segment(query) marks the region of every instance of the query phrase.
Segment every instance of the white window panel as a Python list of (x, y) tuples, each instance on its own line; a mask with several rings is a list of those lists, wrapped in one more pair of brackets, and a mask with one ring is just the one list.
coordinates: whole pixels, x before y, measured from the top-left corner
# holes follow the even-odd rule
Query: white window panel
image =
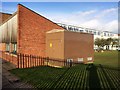
[(92, 57), (88, 57), (87, 60), (90, 61), (92, 60)]
[(67, 59), (67, 63), (68, 62), (72, 61), (73, 63), (73, 59)]
[(78, 58), (78, 62), (83, 62), (83, 58)]

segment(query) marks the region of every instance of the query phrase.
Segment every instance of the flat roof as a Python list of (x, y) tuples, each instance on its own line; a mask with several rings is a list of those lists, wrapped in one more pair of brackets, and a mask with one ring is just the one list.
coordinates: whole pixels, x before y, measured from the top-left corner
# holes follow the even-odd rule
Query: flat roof
[(51, 30), (45, 33), (52, 33), (63, 32), (67, 32), (78, 33), (83, 34), (94, 35), (90, 33), (79, 32), (69, 31), (65, 29), (54, 29), (52, 30)]

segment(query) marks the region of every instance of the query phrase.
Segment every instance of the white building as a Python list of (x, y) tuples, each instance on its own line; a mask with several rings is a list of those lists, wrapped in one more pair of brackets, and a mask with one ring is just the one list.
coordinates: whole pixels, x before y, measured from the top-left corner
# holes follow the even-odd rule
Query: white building
[[(89, 33), (94, 34), (94, 41), (96, 38), (100, 38), (101, 40), (101, 38), (105, 39), (109, 38), (118, 39), (118, 34), (116, 34), (111, 32), (105, 31), (101, 31), (93, 29), (81, 27), (70, 25), (60, 23), (56, 23), (60, 26), (61, 26), (67, 30), (77, 32)], [(119, 48), (115, 46), (111, 47), (113, 46), (111, 44), (109, 47), (110, 50), (115, 50)], [(94, 49), (95, 49), (99, 48), (95, 45), (94, 44)], [(105, 45), (104, 50), (106, 47)]]

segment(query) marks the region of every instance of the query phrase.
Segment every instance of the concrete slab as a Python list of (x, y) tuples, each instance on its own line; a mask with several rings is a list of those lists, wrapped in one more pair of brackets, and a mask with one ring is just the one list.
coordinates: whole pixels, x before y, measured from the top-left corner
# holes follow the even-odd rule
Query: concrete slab
[(2, 66), (1, 71), (2, 69), (1, 76), (2, 76), (0, 81), (2, 81), (1, 86), (2, 89), (7, 88), (33, 88), (33, 86), (28, 84), (27, 82), (22, 82), (19, 77), (16, 76), (9, 72), (9, 70), (15, 69), (16, 67), (12, 64), (8, 62), (7, 62), (4, 60), (0, 59), (2, 62)]

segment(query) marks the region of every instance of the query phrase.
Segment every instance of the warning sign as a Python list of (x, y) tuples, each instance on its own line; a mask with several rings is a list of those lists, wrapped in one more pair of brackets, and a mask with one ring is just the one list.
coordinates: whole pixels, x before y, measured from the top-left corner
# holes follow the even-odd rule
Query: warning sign
[(50, 43), (50, 47), (52, 47), (52, 43)]

